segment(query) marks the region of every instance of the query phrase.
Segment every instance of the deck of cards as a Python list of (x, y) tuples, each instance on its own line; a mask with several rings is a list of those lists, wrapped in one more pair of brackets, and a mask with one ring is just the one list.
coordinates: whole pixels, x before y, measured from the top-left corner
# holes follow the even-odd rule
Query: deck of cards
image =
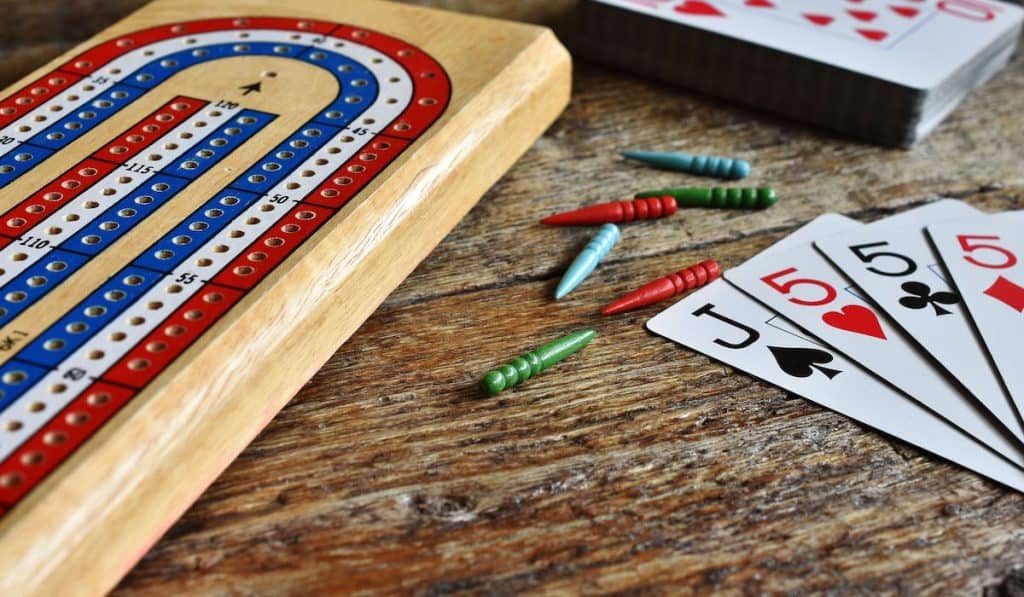
[(724, 272), (724, 278), (694, 293), (648, 322), (651, 331), (1020, 491), (1024, 491), (1024, 363), (1018, 343), (1024, 331), (1024, 211), (987, 215), (958, 200), (940, 200), (867, 225), (836, 214), (823, 215), (739, 266)]
[(1020, 7), (994, 0), (581, 0), (579, 11), (579, 51), (594, 60), (826, 127), (864, 140), (891, 146), (910, 146), (924, 137), (956, 107), (968, 93), (988, 80), (1006, 64), (1016, 48), (1024, 12)]

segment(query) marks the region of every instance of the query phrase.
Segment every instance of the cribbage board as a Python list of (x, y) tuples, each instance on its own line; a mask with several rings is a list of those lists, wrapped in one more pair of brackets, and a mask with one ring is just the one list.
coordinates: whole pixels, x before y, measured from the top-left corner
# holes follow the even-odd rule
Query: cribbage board
[(109, 589), (550, 123), (569, 100), (569, 57), (547, 29), (365, 0), (341, 3), (163, 0), (150, 5), (0, 93), (0, 562), (2, 594), (91, 593)]

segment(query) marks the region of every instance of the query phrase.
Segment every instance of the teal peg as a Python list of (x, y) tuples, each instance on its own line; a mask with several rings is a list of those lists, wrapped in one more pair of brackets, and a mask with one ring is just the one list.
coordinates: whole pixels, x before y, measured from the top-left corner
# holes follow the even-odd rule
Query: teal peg
[(684, 172), (692, 174), (736, 180), (744, 178), (750, 173), (751, 167), (748, 161), (738, 159), (716, 156), (709, 156), (680, 153), (659, 152), (636, 150), (628, 150), (620, 153), (623, 157), (643, 162), (661, 168)]
[(488, 372), (481, 381), (481, 389), (490, 396), (494, 396), (507, 389), (517, 385), (547, 369), (577, 352), (589, 343), (597, 334), (594, 329), (586, 329), (571, 333), (512, 360), (511, 362)]
[(587, 278), (615, 245), (621, 237), (619, 228), (615, 224), (607, 223), (602, 225), (598, 232), (574, 260), (563, 276), (557, 287), (555, 295), (556, 300), (561, 299), (574, 289)]

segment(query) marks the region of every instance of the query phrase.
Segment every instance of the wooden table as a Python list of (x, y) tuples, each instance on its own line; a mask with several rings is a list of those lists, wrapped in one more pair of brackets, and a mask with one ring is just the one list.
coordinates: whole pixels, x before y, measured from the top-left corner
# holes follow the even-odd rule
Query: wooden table
[[(581, 62), (576, 65), (574, 101), (561, 119), (483, 200), (164, 537), (120, 585), (121, 594), (338, 592), (359, 589), (386, 592), (652, 591), (823, 591), (973, 593), (1004, 581), (1024, 548), (1024, 497), (646, 332), (641, 325), (658, 307), (608, 319), (596, 315), (600, 305), (651, 278), (708, 256), (734, 266), (815, 216), (831, 210), (867, 221), (940, 196), (960, 197), (988, 211), (1024, 208), (1023, 122), (1024, 61), (1016, 60), (913, 151), (887, 150), (839, 139), (817, 130)], [(637, 167), (615, 157), (626, 147), (671, 148), (745, 157), (755, 164), (752, 184), (772, 184), (783, 199), (764, 213), (689, 211), (668, 221), (633, 225), (596, 275), (560, 304), (549, 298), (562, 271), (592, 230), (541, 228), (536, 220), (551, 212), (681, 181), (681, 176)], [(121, 16), (138, 0), (51, 2), (17, 3), (0, 29), (10, 48), (0, 70), (4, 85)], [(601, 334), (583, 353), (499, 399), (481, 399), (475, 383), (485, 369), (559, 334), (594, 325)], [(571, 22), (573, 1), (448, 0), (428, 4), (555, 25)]]

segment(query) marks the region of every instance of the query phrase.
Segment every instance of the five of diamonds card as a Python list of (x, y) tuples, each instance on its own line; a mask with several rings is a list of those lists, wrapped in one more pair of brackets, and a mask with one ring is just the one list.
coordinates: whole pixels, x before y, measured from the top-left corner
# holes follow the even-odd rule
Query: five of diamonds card
[(651, 331), (1020, 491), (1024, 491), (1024, 375), (1016, 342), (1024, 331), (1024, 212), (985, 214), (958, 200), (940, 200), (866, 225), (835, 214), (821, 216), (652, 319), (647, 325)]

